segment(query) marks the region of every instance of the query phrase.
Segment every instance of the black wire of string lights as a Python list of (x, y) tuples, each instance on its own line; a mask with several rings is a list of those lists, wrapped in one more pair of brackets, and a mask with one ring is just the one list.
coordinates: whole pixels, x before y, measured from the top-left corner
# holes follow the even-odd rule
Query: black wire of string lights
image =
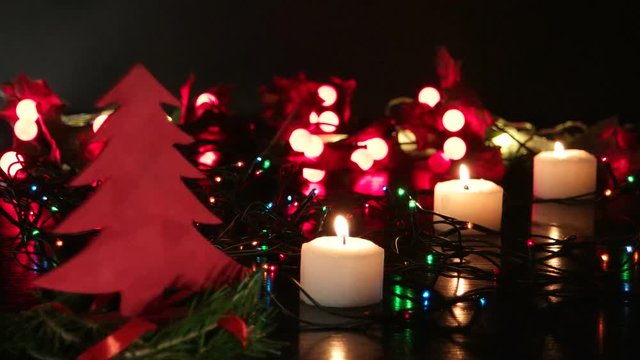
[[(550, 260), (571, 256), (576, 251), (597, 246), (597, 241), (577, 241), (575, 235), (560, 239), (538, 234), (530, 234), (521, 241), (527, 245), (524, 251), (508, 249), (484, 237), (464, 235), (463, 231), (472, 229), (484, 234), (496, 236), (501, 234), (489, 229), (425, 209), (404, 188), (394, 192), (385, 187), (385, 196), (359, 199), (363, 201), (375, 201), (387, 218), (382, 242), (388, 255), (385, 267), (385, 303), (392, 302), (391, 310), (364, 310), (357, 312), (324, 308), (309, 295), (292, 276), (287, 275), (293, 287), (306, 295), (318, 310), (346, 319), (338, 325), (319, 323), (301, 318), (285, 307), (275, 294), (269, 293), (268, 298), (286, 314), (307, 325), (309, 329), (361, 327), (399, 314), (404, 320), (424, 318), (439, 312), (452, 312), (452, 307), (462, 304), (472, 304), (472, 319), (487, 302), (487, 297), (496, 292), (502, 274), (501, 263), (506, 261), (529, 267), (529, 276), (518, 281), (535, 286), (538, 295), (548, 297), (583, 296), (599, 288), (592, 277), (584, 277), (577, 271), (550, 265)], [(301, 228), (305, 220), (313, 219), (316, 235), (322, 232), (331, 209), (316, 197), (316, 190), (304, 196), (288, 194), (285, 188), (278, 189), (276, 199), (270, 202), (252, 201), (245, 205), (241, 204), (239, 193), (247, 189), (248, 183), (274, 169), (266, 150), (247, 166), (243, 161), (206, 170), (208, 176), (209, 204), (213, 211), (226, 216), (226, 224), (220, 232), (206, 234), (213, 244), (240, 261), (261, 266), (268, 271), (275, 269), (273, 263), (294, 271), (299, 268), (300, 247), (307, 238)], [(65, 186), (70, 174), (53, 165), (20, 162), (28, 181), (15, 181), (2, 173), (1, 189), (3, 203), (11, 205), (16, 216), (2, 208), (0, 214), (19, 230), (15, 238), (10, 239), (16, 259), (20, 260), (19, 254), (26, 255), (27, 263), (22, 260), (22, 264), (36, 270), (42, 270), (58, 261), (55, 255), (59, 240), (42, 227), (51, 218), (57, 220), (81, 203), (91, 190), (81, 189), (74, 192)], [(601, 254), (601, 260), (623, 273), (631, 270), (637, 262), (638, 236), (636, 232), (619, 242), (626, 256), (617, 264)], [(439, 278), (463, 279), (490, 283), (455, 296), (447, 296), (438, 292), (435, 286)], [(544, 200), (559, 203), (600, 202), (610, 197), (613, 191), (628, 190), (634, 181), (622, 186), (614, 177), (614, 187), (597, 196), (590, 194), (569, 199)], [(297, 170), (281, 164), (279, 173), (272, 172), (268, 176), (282, 178)], [(563, 288), (549, 289), (550, 285), (568, 283), (577, 288), (569, 292)], [(449, 230), (437, 234), (431, 229), (435, 224), (448, 226)], [(475, 259), (486, 260), (494, 269), (474, 265)]]

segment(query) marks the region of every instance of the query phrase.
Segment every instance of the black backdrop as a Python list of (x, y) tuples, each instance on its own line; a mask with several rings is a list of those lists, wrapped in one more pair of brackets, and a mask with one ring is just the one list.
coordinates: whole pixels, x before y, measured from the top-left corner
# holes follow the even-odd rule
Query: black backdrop
[(636, 54), (640, 41), (640, 18), (632, 7), (610, 2), (561, 8), (541, 2), (510, 1), (504, 4), (482, 1), (444, 0), (388, 1), (242, 1), (140, 1), (21, 0), (3, 1), (0, 7), (0, 81), (10, 80), (19, 72), (48, 80), (53, 89), (70, 104), (70, 110), (86, 110), (133, 62), (142, 61), (175, 93), (190, 71), (196, 71), (200, 86), (223, 82), (236, 84), (233, 107), (235, 113), (256, 113), (259, 109), (257, 86), (268, 82), (275, 74), (290, 75), (303, 70), (313, 78), (322, 79), (334, 74), (359, 80), (354, 105), (354, 114), (366, 117), (380, 116), (387, 100), (400, 95), (413, 96), (421, 85), (434, 81), (433, 56), (437, 45), (447, 45), (454, 56), (464, 60), (463, 76), (478, 92), (490, 110), (511, 120), (527, 120), (543, 126), (571, 119), (591, 122), (619, 112), (624, 121), (636, 121), (640, 116), (635, 104), (639, 95), (635, 85), (639, 78), (640, 55)]

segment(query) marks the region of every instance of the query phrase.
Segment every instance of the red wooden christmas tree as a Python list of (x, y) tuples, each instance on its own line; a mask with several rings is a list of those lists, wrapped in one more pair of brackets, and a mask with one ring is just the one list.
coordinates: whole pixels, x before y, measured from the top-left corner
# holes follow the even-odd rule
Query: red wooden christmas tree
[(137, 315), (167, 287), (195, 290), (209, 286), (219, 286), (241, 276), (243, 269), (240, 265), (209, 243), (194, 227), (194, 222), (218, 224), (220, 220), (209, 212), (185, 186), (182, 179), (203, 177), (173, 146), (178, 143), (188, 143), (193, 140), (169, 121), (160, 104), (164, 103), (178, 106), (179, 102), (141, 65), (137, 65), (109, 92), (97, 104), (100, 108), (114, 103), (120, 106), (107, 120), (96, 135), (96, 141), (104, 141), (106, 145), (99, 157), (73, 181), (72, 185), (87, 185), (101, 178), (104, 182), (90, 198), (58, 226), (57, 233), (75, 233), (95, 229), (102, 229), (96, 238), (81, 252), (58, 268), (36, 280), (36, 286), (68, 292), (99, 294), (120, 292), (121, 296), (120, 312), (124, 315)]

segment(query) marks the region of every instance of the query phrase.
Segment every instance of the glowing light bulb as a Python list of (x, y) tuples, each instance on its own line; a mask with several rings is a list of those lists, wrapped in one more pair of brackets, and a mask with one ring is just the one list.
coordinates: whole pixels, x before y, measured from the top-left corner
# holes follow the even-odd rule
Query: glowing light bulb
[(199, 155), (198, 160), (199, 163), (210, 167), (214, 165), (214, 164), (217, 159), (216, 153), (213, 151), (208, 151)]
[(215, 95), (207, 92), (200, 94), (197, 98), (195, 104), (196, 107), (206, 104), (218, 105), (219, 101)]
[(502, 147), (508, 147), (514, 144), (515, 142), (513, 138), (508, 134), (507, 133), (503, 133), (501, 134), (496, 136), (491, 140), (494, 145)]
[(315, 135), (309, 135), (308, 142), (304, 150), (304, 155), (309, 158), (315, 158), (321, 155), (324, 149), (324, 144), (322, 140), (319, 136)]
[(291, 147), (294, 151), (300, 152), (304, 152), (310, 141), (311, 134), (305, 129), (300, 128), (293, 131), (289, 137), (289, 143)]
[(316, 169), (310, 168), (303, 168), (302, 172), (302, 176), (307, 180), (313, 183), (316, 183), (321, 181), (324, 179), (326, 172), (325, 170)]
[(31, 141), (37, 136), (38, 132), (38, 127), (36, 122), (35, 122), (21, 118), (14, 124), (14, 132), (17, 138), (23, 141)]
[(466, 153), (467, 148), (466, 147), (466, 143), (461, 138), (457, 137), (451, 137), (446, 140), (443, 146), (443, 151), (445, 158), (452, 160), (458, 160), (464, 157)]
[(318, 114), (314, 111), (312, 112), (311, 112), (309, 116), (309, 120), (310, 124), (314, 124), (318, 123), (319, 119), (319, 118)]
[(336, 233), (337, 237), (348, 237), (349, 235), (349, 227), (347, 219), (343, 216), (341, 215), (337, 215), (334, 221), (334, 226)]
[(445, 129), (451, 132), (456, 132), (463, 128), (465, 124), (465, 116), (460, 110), (456, 109), (448, 109), (444, 114), (442, 118), (443, 125)]
[(399, 144), (402, 151), (405, 152), (411, 152), (417, 150), (417, 139), (415, 135), (411, 130), (407, 129), (402, 129), (397, 131), (397, 140)]
[(329, 106), (333, 105), (336, 101), (338, 95), (336, 90), (333, 86), (329, 85), (321, 85), (317, 90), (318, 95), (323, 101), (322, 105), (325, 106)]
[(319, 115), (318, 119), (319, 127), (322, 131), (327, 132), (335, 132), (340, 122), (340, 120), (338, 116), (335, 112), (331, 111), (324, 111)]
[(93, 132), (96, 133), (104, 123), (106, 121), (109, 116), (108, 114), (101, 114), (94, 119), (92, 126)]
[(38, 119), (39, 115), (37, 109), (37, 105), (35, 101), (30, 99), (24, 99), (17, 103), (16, 109), (16, 113), (19, 119), (27, 121), (34, 122)]
[(63, 241), (58, 239), (57, 241), (56, 239), (55, 245), (58, 247), (62, 247), (64, 245)]
[(441, 96), (438, 90), (432, 87), (423, 87), (418, 94), (418, 102), (425, 104), (433, 108), (441, 99)]
[(14, 151), (9, 151), (5, 153), (0, 158), (0, 168), (7, 174), (13, 178), (17, 172), (23, 167), (21, 163), (25, 160), (22, 156)]
[(560, 157), (564, 157), (566, 156), (565, 149), (562, 143), (560, 142), (555, 142), (554, 145), (554, 152), (555, 156)]
[(356, 163), (362, 170), (367, 171), (373, 166), (374, 160), (366, 149), (359, 148), (352, 153), (350, 158), (352, 162)]
[(380, 160), (384, 159), (387, 155), (389, 150), (387, 143), (381, 138), (378, 137), (357, 143), (359, 144), (357, 145), (366, 146), (366, 149), (374, 160)]

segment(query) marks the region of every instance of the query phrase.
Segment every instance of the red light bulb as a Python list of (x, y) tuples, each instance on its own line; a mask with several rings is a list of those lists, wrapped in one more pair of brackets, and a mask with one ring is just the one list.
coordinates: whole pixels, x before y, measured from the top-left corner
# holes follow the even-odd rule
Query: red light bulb
[(421, 89), (418, 95), (418, 102), (425, 104), (433, 108), (441, 99), (441, 96), (438, 90), (433, 87), (425, 87)]
[(318, 120), (319, 126), (322, 131), (327, 132), (335, 132), (340, 122), (340, 120), (338, 116), (335, 112), (331, 111), (324, 111), (319, 115)]
[(319, 136), (315, 135), (310, 135), (308, 142), (304, 151), (304, 155), (309, 158), (315, 158), (321, 155), (324, 149), (324, 144), (322, 140)]
[(14, 132), (17, 138), (23, 141), (31, 141), (37, 136), (38, 132), (38, 127), (36, 122), (24, 119), (25, 118), (20, 118), (14, 125)]
[(216, 107), (219, 103), (219, 101), (216, 96), (210, 93), (206, 92), (198, 96), (196, 100), (195, 105), (197, 107), (204, 104), (209, 104), (216, 105)]
[(300, 152), (304, 152), (310, 141), (311, 134), (305, 129), (300, 128), (293, 131), (289, 137), (289, 141), (291, 148), (295, 151)]
[(308, 168), (303, 168), (302, 172), (302, 176), (307, 180), (310, 182), (315, 183), (322, 181), (325, 177), (326, 171), (318, 169)]
[(355, 150), (352, 154), (350, 158), (352, 162), (356, 163), (362, 170), (367, 171), (373, 166), (374, 160), (371, 155), (365, 148), (360, 148)]
[(366, 149), (374, 160), (380, 160), (384, 159), (387, 155), (389, 150), (387, 143), (381, 138), (377, 137), (365, 141), (359, 142), (358, 145), (362, 145), (366, 146)]
[(213, 151), (208, 151), (199, 155), (198, 160), (199, 163), (210, 167), (214, 165), (214, 164), (217, 159), (216, 153)]
[(9, 151), (5, 153), (0, 158), (0, 169), (13, 178), (17, 172), (23, 167), (21, 163), (25, 159), (19, 154), (14, 151)]
[(326, 85), (324, 85), (320, 86), (317, 90), (318, 95), (323, 101), (322, 105), (325, 106), (329, 106), (333, 105), (336, 101), (338, 95), (336, 90), (333, 86), (324, 84)]
[(464, 157), (467, 149), (466, 144), (461, 138), (457, 137), (451, 137), (446, 140), (443, 146), (444, 157), (451, 160), (458, 160)]
[(460, 130), (465, 124), (465, 116), (460, 110), (456, 109), (448, 109), (444, 114), (442, 118), (442, 122), (445, 129), (451, 132), (456, 132)]
[(27, 121), (34, 122), (38, 119), (39, 115), (37, 109), (37, 105), (35, 101), (30, 99), (24, 99), (19, 101), (16, 107), (16, 114), (18, 118)]

